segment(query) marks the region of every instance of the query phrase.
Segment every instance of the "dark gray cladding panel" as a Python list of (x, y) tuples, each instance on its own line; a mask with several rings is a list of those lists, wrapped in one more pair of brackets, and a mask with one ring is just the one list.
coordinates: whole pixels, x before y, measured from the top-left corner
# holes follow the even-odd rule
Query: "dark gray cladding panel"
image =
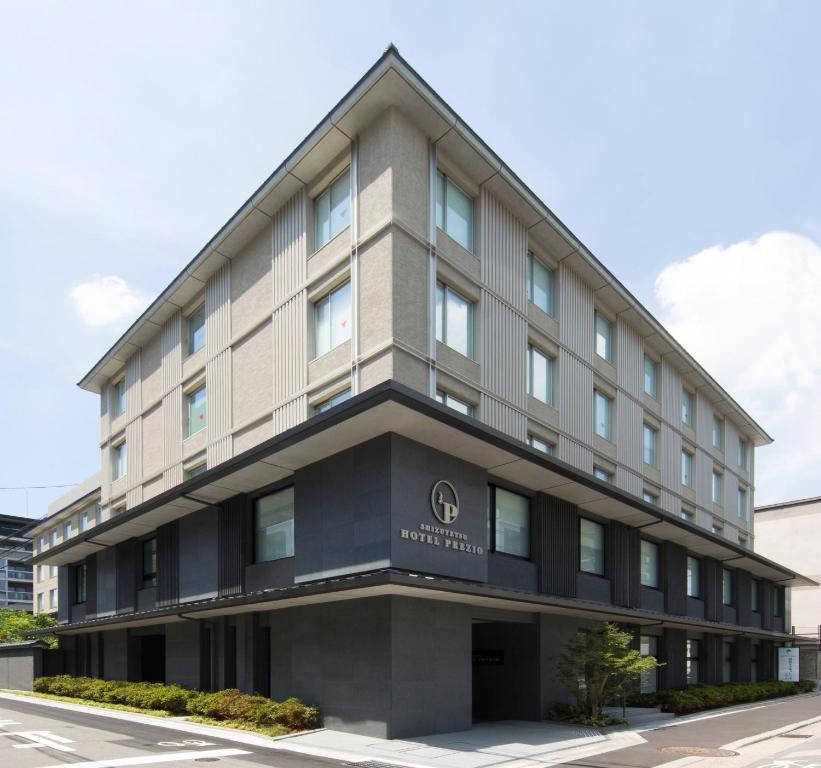
[(761, 627), (766, 630), (772, 630), (774, 626), (774, 610), (776, 594), (774, 586), (771, 582), (765, 581), (761, 581), (759, 589), (759, 601), (761, 617)]
[(751, 638), (740, 636), (736, 638), (735, 644), (734, 665), (735, 680), (739, 682), (751, 682)]
[(535, 522), (536, 540), (534, 550), (539, 572), (540, 592), (567, 597), (577, 597), (577, 576), (579, 569), (579, 521), (578, 508), (569, 502), (539, 493), (536, 498)]
[(705, 634), (699, 645), (699, 681), (708, 684), (718, 684), (722, 682), (723, 662), (723, 646), (722, 635)]
[(91, 554), (85, 559), (87, 571), (86, 578), (86, 600), (85, 613), (87, 618), (91, 618), (97, 615), (97, 559), (96, 554)]
[(117, 613), (132, 613), (136, 608), (136, 594), (137, 588), (136, 583), (138, 558), (137, 554), (138, 540), (131, 539), (116, 545), (117, 593)]
[[(488, 475), (481, 468), (397, 435), (391, 435), (390, 450), (390, 531), (391, 565), (421, 572), (485, 582), (487, 580), (488, 496)], [(433, 488), (440, 480), (450, 483), (458, 495), (458, 514), (453, 522), (446, 524), (435, 518), (431, 498)]]
[(702, 561), (701, 569), (702, 585), (702, 590), (705, 606), (705, 616), (706, 620), (721, 622), (723, 617), (723, 599), (722, 568), (721, 563), (712, 558), (704, 557)]
[(663, 637), (660, 647), (660, 654), (659, 661), (665, 664), (659, 671), (660, 688), (671, 688), (684, 687), (686, 683), (686, 630), (670, 629), (664, 629)]
[(390, 563), (389, 535), (391, 435), (383, 435), (306, 467), (295, 473), (294, 578), (298, 582), (387, 567)]
[(70, 618), (70, 605), (69, 596), (70, 594), (71, 566), (60, 566), (58, 569), (58, 622), (67, 622)]
[(218, 551), (219, 567), (219, 596), (228, 596), (242, 593), (245, 588), (244, 578), (246, 564), (250, 562), (249, 551), (249, 530), (251, 511), (250, 501), (246, 495), (239, 495), (228, 500), (219, 509), (219, 547)]
[(640, 576), (640, 532), (636, 530), (614, 521), (609, 524), (606, 536), (606, 561), (605, 568), (612, 584), (612, 603), (624, 607), (639, 607), (641, 601)]
[(662, 583), (665, 596), (665, 606), (667, 613), (678, 615), (687, 615), (687, 553), (685, 547), (666, 541), (663, 548), (663, 576)]
[(290, 586), (294, 584), (294, 558), (290, 557), (272, 561), (249, 565), (244, 571), (247, 592), (253, 592), (266, 589)]
[(106, 548), (96, 553), (97, 569), (96, 587), (97, 597), (97, 615), (105, 615), (113, 613), (116, 609), (117, 589), (116, 562), (116, 548)]
[(179, 539), (181, 543), (179, 561), (179, 598), (180, 602), (216, 597), (218, 590), (218, 508), (210, 507), (185, 516), (179, 520)]
[(735, 572), (736, 584), (736, 604), (738, 625), (746, 626), (750, 626), (752, 622), (751, 597), (751, 589), (752, 579), (750, 573), (746, 571), (739, 570)]
[(157, 605), (161, 607), (176, 604), (179, 599), (179, 554), (180, 550), (179, 535), (179, 521), (174, 521), (157, 528), (157, 574), (158, 578)]

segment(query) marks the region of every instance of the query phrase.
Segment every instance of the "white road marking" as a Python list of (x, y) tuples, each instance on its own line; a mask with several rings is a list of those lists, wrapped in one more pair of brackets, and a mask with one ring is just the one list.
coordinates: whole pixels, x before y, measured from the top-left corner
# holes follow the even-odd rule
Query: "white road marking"
[(13, 748), (22, 749), (44, 747), (53, 749), (63, 752), (74, 752), (74, 748), (63, 746), (73, 741), (45, 730), (43, 731), (11, 732), (0, 732), (0, 735), (7, 736), (18, 736), (27, 739), (33, 743), (27, 744), (14, 744)]
[(216, 746), (216, 744), (212, 742), (208, 742), (200, 740), (195, 740), (189, 739), (176, 742), (172, 741), (167, 741), (157, 742), (158, 746), (167, 747), (176, 747), (195, 746), (199, 747), (206, 746)]
[[(71, 763), (69, 768), (119, 768), (125, 766), (147, 765), (189, 760), (206, 757), (216, 758), (252, 754), (245, 750), (228, 748), (213, 750), (202, 750), (183, 752), (155, 754), (132, 757), (106, 759), (94, 761)], [(43, 768), (67, 768), (65, 763), (40, 767)]]
[(21, 723), (17, 721), (9, 720), (0, 720), (0, 728), (3, 728), (10, 725), (20, 725)]

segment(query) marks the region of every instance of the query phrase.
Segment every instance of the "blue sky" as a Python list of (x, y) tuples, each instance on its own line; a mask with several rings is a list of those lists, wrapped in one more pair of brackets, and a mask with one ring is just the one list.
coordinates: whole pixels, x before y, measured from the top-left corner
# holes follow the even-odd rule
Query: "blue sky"
[[(797, 2), (393, 3), (113, 2), (6, 2), (0, 36), (0, 249), (5, 287), (0, 318), (0, 487), (79, 482), (98, 467), (98, 400), (74, 384), (119, 335), (145, 297), (156, 295), (391, 42), (428, 81), (777, 439), (758, 454), (758, 502), (821, 494), (821, 449), (812, 438), (821, 426), (821, 354), (815, 339), (821, 318), (815, 294), (821, 285), (821, 55), (815, 37), (821, 25), (821, 5)], [(107, 276), (121, 279), (115, 307), (93, 305), (95, 294), (75, 290)], [(28, 514), (40, 516), (59, 489), (28, 492)], [(26, 494), (0, 490), (0, 510), (25, 514)]]

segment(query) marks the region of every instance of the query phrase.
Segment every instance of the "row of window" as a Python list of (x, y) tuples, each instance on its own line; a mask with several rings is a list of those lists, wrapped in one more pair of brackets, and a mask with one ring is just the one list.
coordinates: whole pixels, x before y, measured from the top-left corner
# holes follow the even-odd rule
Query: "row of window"
[[(48, 597), (48, 610), (58, 610), (58, 597), (57, 588), (53, 588), (49, 590)], [(46, 592), (40, 592), (37, 596), (37, 610), (40, 614), (46, 610)]]
[[(77, 533), (82, 533), (89, 529), (92, 524), (96, 525), (100, 523), (102, 511), (99, 503), (92, 508), (88, 508), (81, 511), (74, 521), (70, 519), (65, 521), (61, 525), (50, 529), (48, 533), (40, 535), (37, 542), (37, 551), (42, 552), (46, 549), (46, 545), (53, 547), (57, 546), (61, 533), (63, 541), (67, 541)], [(38, 581), (43, 581), (44, 577), (44, 566), (40, 565), (38, 569)], [(56, 577), (56, 566), (51, 566), (51, 577)]]

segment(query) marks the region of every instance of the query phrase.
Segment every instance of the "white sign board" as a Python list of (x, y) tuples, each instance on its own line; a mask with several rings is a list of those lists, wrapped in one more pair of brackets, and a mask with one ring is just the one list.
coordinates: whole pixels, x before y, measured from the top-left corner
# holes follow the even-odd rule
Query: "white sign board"
[(778, 680), (786, 682), (798, 682), (800, 678), (799, 673), (799, 648), (791, 647), (778, 648)]

